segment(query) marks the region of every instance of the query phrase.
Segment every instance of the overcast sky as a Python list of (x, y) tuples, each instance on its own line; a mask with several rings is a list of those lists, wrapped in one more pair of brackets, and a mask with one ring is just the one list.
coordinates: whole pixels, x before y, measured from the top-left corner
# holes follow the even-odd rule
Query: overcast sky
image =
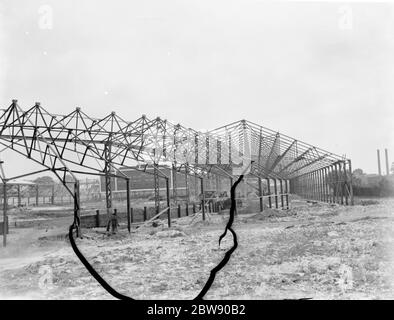
[[(86, 0), (70, 1), (0, 0), (0, 108), (8, 107), (12, 99), (18, 99), (21, 108), (29, 108), (38, 100), (49, 111), (55, 113), (68, 113), (78, 106), (93, 117), (101, 117), (113, 110), (129, 121), (146, 114), (149, 118), (159, 116), (195, 129), (212, 129), (237, 120), (246, 119), (341, 155), (346, 154), (353, 162), (353, 168), (360, 168), (370, 173), (377, 172), (376, 149), (389, 148), (390, 162), (394, 161), (393, 108), (394, 60), (394, 12), (392, 3), (364, 3), (358, 4), (262, 1), (196, 1), (182, 0), (108, 1)], [(8, 153), (1, 156), (5, 162), (6, 175), (11, 176), (31, 167), (29, 161), (18, 159)], [(52, 10), (52, 26), (48, 18), (48, 8)]]

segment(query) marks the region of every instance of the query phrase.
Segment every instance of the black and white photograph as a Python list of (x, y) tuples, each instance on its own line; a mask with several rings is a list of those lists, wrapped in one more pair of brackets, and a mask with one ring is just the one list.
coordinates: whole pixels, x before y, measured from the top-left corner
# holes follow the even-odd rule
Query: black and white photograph
[[(150, 300), (143, 312), (149, 320), (162, 316), (198, 318), (210, 315), (247, 316), (247, 301), (298, 300), (394, 300), (394, 1), (166, 0), (127, 1), (123, 0), (0, 0), (0, 300)], [(187, 308), (173, 301), (197, 301)]]

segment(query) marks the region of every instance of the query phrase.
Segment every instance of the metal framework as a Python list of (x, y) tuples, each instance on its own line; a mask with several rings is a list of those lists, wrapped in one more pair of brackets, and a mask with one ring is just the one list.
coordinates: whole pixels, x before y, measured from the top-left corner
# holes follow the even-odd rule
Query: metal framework
[[(111, 212), (113, 178), (124, 179), (129, 186), (129, 177), (122, 173), (121, 168), (145, 171), (148, 166), (153, 166), (155, 197), (155, 206), (159, 208), (159, 178), (166, 178), (167, 194), (167, 210), (170, 225), (170, 211), (169, 176), (163, 173), (162, 167), (172, 168), (173, 197), (176, 202), (176, 172), (185, 173), (188, 197), (188, 176), (201, 179), (202, 213), (205, 218), (204, 180), (208, 175), (226, 177), (232, 181), (235, 175), (234, 170), (252, 162), (248, 177), (258, 180), (258, 193), (260, 200), (260, 210), (263, 211), (263, 198), (268, 198), (269, 207), (272, 207), (272, 196), (278, 209), (280, 199), (282, 208), (289, 208), (288, 193), (294, 193), (308, 199), (345, 204), (353, 204), (353, 196), (351, 178), (351, 161), (345, 158), (245, 120), (239, 121), (204, 133), (158, 118), (150, 119), (144, 115), (133, 121), (126, 121), (113, 112), (99, 120), (86, 114), (79, 108), (66, 115), (59, 115), (50, 113), (38, 103), (26, 110), (21, 109), (16, 100), (0, 114), (0, 144), (4, 149), (10, 149), (43, 166), (45, 170), (53, 172), (65, 186), (75, 200), (75, 211), (79, 213), (79, 182), (77, 177), (80, 173), (105, 176), (107, 214)], [(74, 179), (73, 188), (66, 180), (67, 173)], [(263, 191), (263, 181), (267, 182), (267, 195)], [(127, 210), (129, 216), (130, 202), (128, 199)], [(8, 181), (3, 175), (3, 184)], [(127, 190), (129, 200), (129, 188)], [(272, 189), (276, 192), (271, 194)]]

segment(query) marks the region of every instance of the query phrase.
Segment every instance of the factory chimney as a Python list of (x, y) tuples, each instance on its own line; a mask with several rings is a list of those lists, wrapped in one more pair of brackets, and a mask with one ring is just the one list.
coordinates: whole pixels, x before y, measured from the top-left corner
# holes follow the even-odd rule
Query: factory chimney
[(385, 153), (386, 167), (386, 175), (389, 175), (389, 164), (388, 155), (388, 151), (389, 150), (385, 149)]
[(381, 166), (380, 155), (380, 151), (381, 150), (377, 149), (377, 153), (378, 169), (378, 173), (380, 177), (381, 175)]

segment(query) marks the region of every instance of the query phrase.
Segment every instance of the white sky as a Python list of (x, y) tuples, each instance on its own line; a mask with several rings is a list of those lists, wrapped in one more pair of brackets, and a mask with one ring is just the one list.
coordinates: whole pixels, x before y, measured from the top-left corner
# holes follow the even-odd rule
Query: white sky
[[(394, 61), (394, 3), (351, 3), (345, 6), (340, 3), (329, 3), (228, 0), (205, 1), (173, 0), (118, 1), (76, 0), (72, 1), (0, 0), (0, 108), (8, 107), (12, 99), (18, 99), (21, 108), (29, 108), (38, 100), (49, 111), (55, 113), (68, 113), (78, 106), (93, 117), (101, 117), (113, 110), (127, 120), (134, 120), (144, 114), (151, 118), (159, 116), (195, 129), (212, 129), (240, 119), (247, 119), (338, 154), (344, 154), (353, 160), (353, 168), (360, 168), (370, 173), (377, 172), (376, 149), (389, 149), (390, 162), (394, 160), (393, 107)], [(2, 155), (7, 176), (15, 175), (32, 168), (30, 162), (8, 153)], [(42, 18), (38, 8), (48, 4), (53, 10), (53, 29), (41, 29), (39, 23)], [(343, 27), (344, 18), (351, 8), (351, 28)]]

